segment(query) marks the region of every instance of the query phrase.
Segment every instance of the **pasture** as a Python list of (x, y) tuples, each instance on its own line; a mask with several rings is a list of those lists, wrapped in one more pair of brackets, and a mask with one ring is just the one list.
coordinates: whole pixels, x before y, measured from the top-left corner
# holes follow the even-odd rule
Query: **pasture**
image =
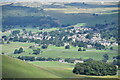
[(52, 73), (57, 75), (58, 76), (59, 76), (63, 78), (117, 78), (118, 76), (117, 75), (113, 76), (98, 76), (84, 75), (77, 75), (72, 73), (72, 69), (73, 70), (75, 64), (68, 64), (54, 61), (50, 61), (46, 62), (42, 61), (35, 61), (31, 62), (27, 62), (30, 63), (36, 66), (45, 68), (47, 70)]
[[(86, 59), (91, 58), (95, 60), (101, 60), (103, 59), (103, 55), (106, 54), (110, 55), (109, 56), (109, 61), (112, 61), (114, 56), (117, 56), (118, 54), (119, 53), (115, 50), (96, 50), (91, 48), (87, 48), (86, 51), (78, 51), (78, 48), (80, 47), (76, 47), (70, 46), (70, 49), (65, 49), (64, 47), (60, 47), (52, 46), (53, 45), (47, 47), (49, 48), (46, 49), (41, 49), (43, 52), (42, 53), (37, 55), (32, 54), (28, 54), (33, 52), (32, 49), (29, 48), (29, 46), (35, 46), (37, 48), (41, 48), (41, 47), (36, 45), (33, 43), (28, 43), (16, 42), (12, 42), (9, 44), (3, 44), (2, 47), (2, 52), (3, 52), (7, 55), (11, 56), (16, 57), (20, 55), (27, 56), (33, 56), (44, 57), (59, 58), (64, 58), (62, 59), (67, 58), (79, 58)], [(13, 52), (15, 49), (19, 49), (21, 46), (24, 50), (24, 52), (20, 54), (13, 54)]]
[(52, 74), (49, 72), (43, 69), (44, 68), (37, 67), (33, 65), (20, 60), (15, 59), (7, 56), (2, 56), (2, 61), (3, 65), (2, 63), (3, 78), (59, 78), (59, 77), (53, 74)]

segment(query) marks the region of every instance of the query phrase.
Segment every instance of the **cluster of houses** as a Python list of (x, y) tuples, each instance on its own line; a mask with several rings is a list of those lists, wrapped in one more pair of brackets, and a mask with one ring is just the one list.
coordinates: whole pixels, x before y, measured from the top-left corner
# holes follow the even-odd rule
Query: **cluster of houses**
[[(69, 40), (70, 38), (73, 42), (77, 41), (81, 41), (86, 42), (96, 43), (96, 42), (101, 44), (102, 45), (106, 46), (113, 45), (119, 45), (115, 42), (111, 44), (111, 41), (106, 40), (101, 38), (101, 34), (99, 33), (95, 33), (93, 34), (91, 39), (86, 38), (86, 36), (90, 33), (80, 33), (78, 32), (88, 31), (92, 31), (92, 29), (91, 28), (81, 27), (74, 27), (73, 29), (67, 30), (68, 29), (64, 30), (67, 34), (68, 31), (68, 33), (73, 33), (73, 35), (68, 34), (66, 35), (67, 36)], [(23, 34), (23, 31), (21, 34), (23, 35), (17, 35), (19, 39), (21, 36), (23, 38), (34, 39), (32, 38), (42, 40), (44, 39), (49, 40), (52, 38), (53, 39), (57, 38), (54, 36), (50, 36), (49, 32), (46, 33), (48, 34), (44, 36), (41, 32), (41, 34), (35, 33), (30, 32), (33, 34), (31, 36), (27, 31), (27, 34)], [(61, 40), (64, 40), (65, 38), (65, 36), (63, 36), (62, 36)], [(64, 45), (69, 45), (69, 43), (68, 43)], [(91, 47), (91, 45), (88, 45), (88, 47)], [(62, 31), (57, 31), (60, 32)]]

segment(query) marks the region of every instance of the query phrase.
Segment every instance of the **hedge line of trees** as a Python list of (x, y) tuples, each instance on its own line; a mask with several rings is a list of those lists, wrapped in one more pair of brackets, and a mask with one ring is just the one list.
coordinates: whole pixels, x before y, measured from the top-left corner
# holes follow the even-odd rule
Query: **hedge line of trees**
[[(47, 58), (43, 57), (39, 57), (29, 56), (18, 56), (17, 58), (22, 60), (29, 61), (58, 61), (63, 59), (61, 58), (53, 58), (49, 57)], [(82, 60), (82, 58), (65, 58), (64, 61), (70, 63), (74, 63), (75, 60)], [(84, 59), (87, 60), (89, 61), (89, 59)]]
[(58, 61), (62, 58), (49, 58), (51, 57), (47, 58), (43, 57), (39, 57), (27, 56), (18, 56), (17, 58), (22, 60), (29, 61)]

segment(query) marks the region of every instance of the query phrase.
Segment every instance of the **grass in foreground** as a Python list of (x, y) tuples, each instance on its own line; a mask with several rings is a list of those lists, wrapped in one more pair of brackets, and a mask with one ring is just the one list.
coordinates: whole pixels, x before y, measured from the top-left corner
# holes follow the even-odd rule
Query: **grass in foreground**
[(72, 67), (74, 66), (70, 66), (73, 64), (67, 64), (56, 62), (48, 62), (44, 64), (44, 62), (26, 62), (19, 60), (3, 55), (2, 57), (3, 61), (2, 60), (3, 64), (2, 66), (3, 70), (2, 68), (3, 74), (3, 78), (117, 78), (117, 76), (98, 76), (82, 75), (77, 75), (72, 73)]
[(1, 62), (3, 63), (2, 66), (3, 70), (2, 68), (3, 74), (3, 78), (60, 78), (54, 74), (52, 74), (46, 70), (42, 68), (34, 66), (30, 64), (20, 60), (14, 59), (10, 57), (6, 56), (2, 56), (3, 61)]

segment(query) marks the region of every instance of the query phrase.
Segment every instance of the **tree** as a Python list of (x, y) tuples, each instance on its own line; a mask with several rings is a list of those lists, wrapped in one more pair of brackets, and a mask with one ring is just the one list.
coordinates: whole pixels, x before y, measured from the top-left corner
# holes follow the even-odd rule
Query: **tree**
[(23, 33), (26, 34), (27, 33), (26, 29), (22, 29)]
[(7, 44), (10, 44), (9, 40), (8, 42), (7, 40)]
[(76, 42), (79, 48), (80, 47), (87, 47), (87, 44), (86, 43), (81, 41), (82, 42)]
[(86, 51), (86, 49), (83, 49), (83, 51)]
[(27, 42), (28, 40), (28, 38), (26, 38), (20, 37), (19, 40), (21, 42)]
[(85, 59), (84, 62), (92, 61), (94, 59), (90, 58), (89, 59)]
[(16, 35), (20, 33), (20, 30), (14, 30), (16, 31), (12, 31), (12, 35)]
[(116, 75), (117, 73), (117, 67), (113, 65), (98, 61), (91, 60), (93, 61), (90, 61), (82, 63), (77, 63), (74, 68), (73, 71), (73, 73), (77, 74), (90, 75), (101, 76), (112, 75)]
[(107, 61), (109, 59), (109, 55), (108, 54), (104, 54), (103, 56)]
[(118, 56), (113, 57), (114, 61), (113, 62), (114, 65), (118, 65), (118, 69), (120, 70), (120, 55), (118, 53)]
[(113, 47), (110, 47), (110, 50), (113, 50)]
[(96, 49), (97, 50), (105, 49), (105, 46), (98, 43), (95, 43), (94, 46)]
[(16, 35), (13, 39), (13, 41), (18, 41), (18, 37)]
[(22, 53), (23, 52), (23, 48), (20, 48), (19, 51), (19, 53)]
[(18, 54), (18, 50), (16, 48), (14, 51), (14, 54)]
[(2, 36), (2, 40), (3, 38), (6, 42), (7, 41), (8, 37), (6, 36)]
[(71, 46), (67, 45), (66, 44), (65, 49), (70, 49), (70, 47)]
[(6, 53), (2, 52), (2, 56), (3, 55)]
[(78, 51), (82, 51), (81, 47), (80, 49), (79, 47)]
[(36, 49), (34, 49), (32, 54), (35, 54), (36, 55), (41, 53), (40, 49), (38, 48)]
[(90, 34), (86, 35), (87, 40), (88, 39), (91, 39), (93, 37), (91, 36), (93, 35)]
[(45, 49), (49, 46), (45, 45), (42, 45), (41, 48), (43, 49)]
[(19, 54), (23, 52), (23, 48), (19, 48), (19, 50), (15, 49), (14, 52), (14, 54)]

